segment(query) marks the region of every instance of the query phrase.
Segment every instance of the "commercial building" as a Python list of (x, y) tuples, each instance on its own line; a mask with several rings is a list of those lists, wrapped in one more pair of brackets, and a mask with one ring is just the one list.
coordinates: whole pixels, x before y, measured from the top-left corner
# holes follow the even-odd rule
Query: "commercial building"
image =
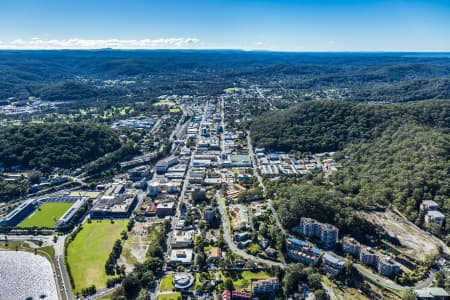
[(131, 214), (137, 203), (137, 198), (135, 194), (123, 194), (119, 195), (115, 194), (113, 195), (105, 195), (95, 201), (93, 206), (90, 212), (90, 217), (93, 219), (116, 218), (128, 218)]
[(123, 169), (129, 168), (135, 166), (147, 163), (149, 163), (157, 156), (157, 152), (155, 150), (154, 152), (146, 153), (146, 154), (134, 157), (132, 160), (119, 163), (120, 167)]
[(194, 235), (194, 230), (189, 230), (185, 231), (181, 230), (175, 230), (174, 233), (174, 237), (172, 241), (172, 247), (175, 248), (184, 248), (189, 247), (193, 245)]
[(193, 256), (193, 250), (191, 249), (172, 249), (169, 256), (169, 262), (167, 262), (171, 265), (177, 265), (179, 264), (187, 266), (192, 264)]
[(273, 293), (279, 290), (280, 288), (280, 284), (278, 279), (274, 277), (271, 277), (273, 278), (269, 278), (255, 281), (252, 284), (252, 290), (254, 294), (262, 294)]
[(191, 274), (186, 272), (182, 272), (180, 273), (176, 273), (173, 278), (173, 283), (176, 290), (185, 290), (192, 286), (195, 280), (194, 276)]
[(416, 299), (419, 300), (449, 300), (450, 298), (450, 294), (446, 292), (443, 288), (434, 287), (430, 288), (418, 289), (414, 290), (414, 294), (416, 295)]
[(133, 181), (138, 181), (145, 178), (149, 177), (150, 173), (150, 167), (145, 165), (141, 166), (139, 166), (132, 169), (128, 171), (128, 178)]
[(147, 187), (147, 194), (152, 197), (153, 197), (157, 196), (160, 192), (161, 189), (160, 184), (158, 181), (153, 181), (149, 183)]
[(429, 200), (423, 200), (420, 206), (420, 211), (421, 213), (425, 213), (429, 211), (435, 211), (439, 210), (439, 206), (435, 201)]
[(231, 166), (234, 167), (251, 167), (252, 165), (251, 160), (249, 155), (231, 155), (230, 159), (231, 161)]
[(154, 125), (156, 122), (155, 118), (144, 116), (137, 116), (139, 117), (134, 117), (123, 120), (120, 120), (112, 124), (111, 128), (123, 128), (142, 129), (151, 129)]
[(429, 200), (423, 200), (420, 206), (420, 212), (423, 217), (424, 214), (424, 220), (426, 224), (432, 224), (441, 227), (444, 225), (445, 221), (445, 215), (440, 212), (439, 210), (439, 206), (435, 201)]
[(215, 217), (215, 209), (211, 206), (206, 206), (203, 211), (203, 216), (206, 222), (212, 223), (214, 221)]
[(164, 202), (166, 203), (161, 203), (157, 204), (156, 209), (156, 213), (159, 217), (163, 217), (171, 215), (173, 215), (174, 211), (175, 203), (173, 202)]
[(330, 251), (331, 252), (325, 252), (325, 253), (322, 257), (323, 267), (324, 265), (324, 270), (328, 273), (334, 276), (336, 276), (340, 274), (344, 268), (345, 266), (345, 259), (342, 257)]
[(445, 215), (443, 214), (439, 211), (427, 211), (424, 218), (426, 224), (432, 224), (441, 227), (444, 225), (445, 219)]
[(116, 195), (123, 194), (125, 191), (125, 186), (124, 182), (120, 181), (116, 182), (113, 182), (106, 190), (104, 195)]
[(227, 168), (244, 168), (251, 167), (252, 165), (249, 155), (230, 155), (230, 157), (222, 162), (222, 167)]
[(158, 162), (155, 167), (158, 174), (162, 174), (166, 172), (168, 169), (170, 167), (178, 163), (178, 158), (174, 156), (170, 156), (168, 157), (163, 159)]

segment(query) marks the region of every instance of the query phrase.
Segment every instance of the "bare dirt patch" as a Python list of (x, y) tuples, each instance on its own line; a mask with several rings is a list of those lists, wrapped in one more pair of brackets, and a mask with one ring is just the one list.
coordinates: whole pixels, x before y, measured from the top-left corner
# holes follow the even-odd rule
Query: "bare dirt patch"
[(136, 222), (131, 232), (128, 233), (128, 238), (125, 242), (123, 246), (122, 254), (118, 261), (118, 265), (123, 265), (126, 267), (126, 271), (129, 272), (133, 270), (134, 264), (144, 262), (149, 244), (149, 237), (148, 239), (149, 230), (151, 230), (151, 224), (147, 223)]
[(380, 226), (392, 237), (396, 238), (402, 246), (401, 251), (405, 254), (419, 261), (424, 261), (427, 255), (435, 254), (438, 250), (437, 244), (423, 231), (411, 225), (400, 216), (389, 210), (382, 212), (377, 212), (363, 213), (364, 216), (371, 222)]

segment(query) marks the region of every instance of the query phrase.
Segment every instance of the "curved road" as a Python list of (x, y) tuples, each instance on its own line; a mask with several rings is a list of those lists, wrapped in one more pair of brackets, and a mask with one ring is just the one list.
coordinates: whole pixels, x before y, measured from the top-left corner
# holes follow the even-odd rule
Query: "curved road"
[(219, 192), (216, 192), (216, 199), (219, 206), (219, 211), (221, 215), (224, 232), (224, 238), (228, 245), (231, 251), (237, 254), (246, 259), (266, 265), (270, 266), (274, 266), (282, 268), (286, 268), (286, 265), (281, 263), (268, 260), (264, 259), (251, 255), (239, 248), (237, 246), (234, 242), (231, 237), (231, 232), (228, 218), (227, 217), (225, 206), (224, 202)]
[(424, 280), (419, 282), (414, 286), (403, 286), (396, 283), (386, 278), (374, 273), (370, 270), (363, 266), (359, 264), (354, 263), (353, 265), (363, 277), (365, 277), (374, 282), (393, 290), (402, 291), (412, 289), (420, 289), (428, 287), (432, 284), (435, 276), (435, 272), (431, 272), (430, 276)]

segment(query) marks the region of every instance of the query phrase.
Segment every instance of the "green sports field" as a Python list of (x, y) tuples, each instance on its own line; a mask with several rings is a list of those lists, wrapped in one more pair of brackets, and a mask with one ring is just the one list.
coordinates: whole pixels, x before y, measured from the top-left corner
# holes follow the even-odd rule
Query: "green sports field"
[(105, 264), (116, 240), (120, 238), (120, 232), (126, 229), (127, 220), (115, 220), (113, 225), (110, 220), (97, 221), (93, 219), (92, 223), (84, 223), (82, 230), (78, 233), (73, 241), (68, 245), (67, 252), (67, 262), (75, 285), (74, 289), (74, 293), (80, 292), (82, 288), (86, 288), (94, 284), (98, 290), (106, 287), (107, 276), (105, 272)]
[(39, 209), (37, 210), (30, 216), (21, 223), (20, 222), (19, 227), (25, 228), (30, 227), (42, 227), (53, 228), (55, 224), (59, 219), (73, 204), (73, 202), (46, 202), (41, 205)]

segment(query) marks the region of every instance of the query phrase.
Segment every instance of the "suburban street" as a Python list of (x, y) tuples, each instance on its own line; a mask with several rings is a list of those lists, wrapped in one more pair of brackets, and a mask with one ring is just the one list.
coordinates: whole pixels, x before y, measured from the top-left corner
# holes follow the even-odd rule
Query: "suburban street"
[(256, 257), (249, 254), (245, 251), (237, 247), (237, 246), (232, 239), (231, 234), (229, 222), (226, 212), (224, 201), (219, 192), (216, 192), (216, 199), (219, 206), (218, 206), (220, 214), (221, 214), (223, 231), (223, 237), (227, 243), (228, 247), (236, 254), (243, 257), (245, 259), (262, 264), (269, 266), (273, 266), (278, 267), (283, 269), (287, 266), (281, 263)]

